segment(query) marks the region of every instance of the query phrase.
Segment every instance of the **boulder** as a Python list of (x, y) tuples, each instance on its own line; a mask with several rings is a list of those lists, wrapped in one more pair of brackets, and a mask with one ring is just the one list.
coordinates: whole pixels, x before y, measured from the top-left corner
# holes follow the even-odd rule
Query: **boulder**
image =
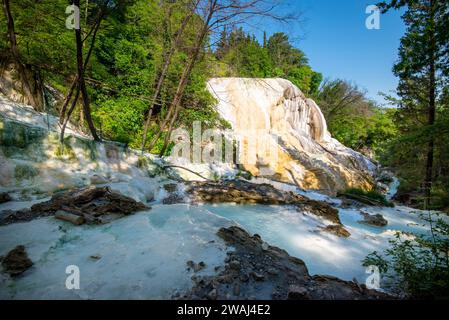
[(196, 273), (199, 272), (205, 268), (206, 268), (206, 264), (202, 261), (198, 263), (194, 263), (196, 262), (189, 260), (186, 264), (188, 268), (188, 271), (192, 270)]
[(34, 263), (29, 259), (24, 246), (23, 245), (19, 245), (8, 253), (2, 260), (2, 266), (4, 271), (13, 277), (21, 274), (30, 268)]
[[(217, 233), (232, 250), (228, 252), (224, 267), (216, 269), (216, 274), (207, 276), (195, 276), (194, 281), (194, 287), (181, 295), (176, 295), (175, 299), (202, 299), (234, 300), (259, 299), (268, 300), (272, 299), (311, 300), (321, 299), (328, 300), (367, 300), (392, 299), (390, 295), (367, 289), (365, 285), (360, 285), (355, 282), (341, 280), (331, 276), (311, 276), (304, 262), (300, 259), (291, 256), (284, 250), (268, 245), (267, 249), (261, 248), (265, 242), (257, 235), (252, 236), (240, 227), (233, 226), (228, 228), (222, 228)], [(238, 261), (239, 266), (235, 265), (233, 261)]]
[(241, 180), (231, 180), (227, 181), (222, 181), (217, 183), (213, 182), (192, 182), (186, 191), (191, 194), (194, 201), (200, 202), (217, 203), (257, 204), (276, 205), (293, 205), (297, 207), (299, 211), (311, 213), (326, 219), (337, 224), (341, 224), (338, 211), (325, 202), (312, 200), (304, 196), (290, 192), (286, 192), (275, 188), (271, 185), (267, 184), (256, 184)]
[(169, 205), (183, 203), (185, 202), (185, 200), (183, 196), (177, 193), (171, 193), (171, 194), (163, 199), (162, 202), (165, 205)]
[(394, 175), (393, 173), (389, 171), (383, 170), (375, 177), (377, 182), (387, 185), (393, 182), (394, 180)]
[(350, 232), (345, 229), (342, 225), (329, 225), (325, 227), (322, 227), (320, 230), (324, 232), (327, 232), (333, 234), (337, 236), (347, 238), (351, 236)]
[(371, 215), (365, 212), (361, 212), (364, 218), (364, 220), (358, 222), (364, 224), (371, 225), (379, 227), (383, 227), (387, 225), (388, 223), (388, 221), (380, 214)]
[(0, 193), (0, 204), (8, 202), (12, 200), (11, 196), (7, 193)]
[(339, 215), (338, 210), (332, 207), (328, 204), (324, 202), (311, 200), (308, 200), (298, 204), (298, 210), (302, 211), (306, 211), (330, 221), (335, 224), (341, 225), (341, 221)]
[(88, 187), (90, 188), (77, 189), (61, 192), (56, 194), (48, 201), (36, 204), (29, 209), (9, 212), (0, 221), (0, 225), (23, 221), (29, 221), (37, 217), (50, 216), (57, 214), (58, 219), (69, 221), (77, 225), (82, 224), (83, 219), (87, 224), (104, 224), (142, 210), (150, 209), (140, 202), (116, 192), (111, 191), (108, 187)]
[(290, 300), (310, 300), (310, 297), (308, 293), (307, 289), (302, 286), (294, 285), (289, 286), (288, 295), (287, 299)]
[(93, 185), (98, 185), (105, 184), (109, 182), (106, 178), (100, 175), (96, 174), (94, 174), (90, 179), (90, 184)]
[(178, 185), (174, 183), (167, 183), (169, 184), (164, 184), (163, 186), (164, 190), (168, 192), (169, 193), (173, 193), (177, 191), (178, 189)]

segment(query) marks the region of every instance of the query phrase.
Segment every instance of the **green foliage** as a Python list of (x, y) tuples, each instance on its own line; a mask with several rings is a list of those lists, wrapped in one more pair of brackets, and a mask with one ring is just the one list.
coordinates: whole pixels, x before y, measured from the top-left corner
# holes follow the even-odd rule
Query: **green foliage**
[(365, 191), (361, 189), (355, 188), (348, 188), (342, 192), (338, 192), (338, 196), (345, 196), (349, 195), (350, 196), (352, 195), (363, 201), (363, 199), (369, 200), (373, 200), (378, 203), (388, 207), (394, 207), (394, 204), (386, 199), (385, 195), (382, 194), (374, 190), (369, 191)]
[[(133, 147), (138, 147), (143, 129), (144, 117), (153, 97), (157, 78), (160, 74), (167, 50), (186, 13), (185, 1), (130, 0), (130, 1), (110, 0), (107, 13), (100, 26), (91, 58), (85, 70), (94, 123), (105, 138), (125, 143)], [(12, 13), (14, 18), (19, 48), (23, 62), (40, 71), (45, 82), (66, 94), (76, 71), (75, 42), (74, 32), (65, 27), (65, 19), (61, 19), (68, 3), (64, 0), (45, 0), (39, 1), (12, 1)], [(204, 48), (200, 59), (193, 70), (181, 102), (183, 108), (176, 125), (190, 126), (192, 121), (199, 120), (204, 121), (206, 126), (227, 126), (219, 118), (212, 106), (214, 102), (210, 93), (206, 89), (206, 81), (210, 76), (208, 62), (210, 55)], [(151, 140), (159, 121), (163, 118), (173, 99), (179, 79), (197, 35), (197, 30), (202, 21), (197, 17), (190, 22), (184, 33), (178, 49), (172, 58), (169, 70), (153, 114), (153, 127), (147, 140)], [(81, 2), (81, 21), (82, 37), (86, 39), (84, 55), (86, 55), (92, 39), (92, 28), (102, 1)], [(79, 104), (72, 116), (72, 121), (84, 125)], [(7, 52), (9, 45), (5, 34), (0, 40), (0, 50)], [(5, 33), (4, 19), (0, 19), (1, 34)], [(155, 149), (161, 148), (165, 134), (159, 140)], [(53, 14), (60, 11), (61, 16)]]
[(24, 180), (31, 179), (39, 174), (38, 170), (32, 166), (24, 164), (17, 164), (14, 170), (14, 175), (15, 179), (19, 181)]
[(436, 220), (431, 218), (423, 216), (427, 222), (431, 230), (431, 235), (419, 235), (407, 236), (397, 233), (394, 239), (390, 240), (390, 247), (382, 254), (374, 252), (367, 256), (363, 262), (364, 266), (376, 265), (384, 275), (384, 282), (392, 291), (406, 296), (410, 298), (447, 298), (449, 295), (449, 225), (444, 220), (440, 218)]
[[(402, 182), (401, 192), (416, 195), (418, 204), (427, 205), (434, 209), (448, 208), (446, 199), (449, 198), (449, 186), (448, 182), (449, 168), (448, 135), (449, 117), (447, 116), (449, 108), (448, 88), (449, 74), (449, 33), (447, 32), (449, 24), (449, 1), (405, 0), (400, 1), (384, 1), (378, 5), (385, 11), (404, 7), (404, 13), (402, 18), (406, 26), (406, 32), (402, 38), (398, 53), (398, 59), (393, 69), (394, 74), (400, 79), (397, 91), (398, 98), (388, 97), (390, 101), (398, 106), (394, 119), (398, 129), (398, 134), (384, 153), (382, 161), (395, 169)], [(430, 201), (423, 201), (429, 194), (428, 189), (431, 184)]]
[(268, 40), (264, 47), (253, 37), (247, 34), (241, 29), (236, 29), (229, 33), (223, 31), (221, 38), (215, 53), (217, 64), (215, 68), (215, 76), (260, 78), (271, 77), (281, 77), (289, 80), (300, 88), (302, 92), (308, 95), (315, 94), (322, 80), (322, 75), (312, 70), (304, 53), (298, 49), (292, 46), (287, 35), (283, 33), (275, 33)]
[(346, 81), (336, 79), (333, 81), (325, 81), (315, 96), (316, 101), (320, 107), (327, 121), (330, 132), (335, 138), (347, 146), (356, 150), (373, 152), (375, 157), (379, 157), (392, 139), (396, 136), (397, 132), (396, 125), (394, 121), (395, 109), (390, 109), (378, 107), (374, 102), (365, 97), (365, 93), (356, 86)]
[(147, 106), (143, 101), (135, 100), (130, 100), (126, 97), (118, 97), (120, 98), (113, 99), (97, 100), (97, 106), (93, 113), (97, 123), (100, 123), (99, 128), (103, 136), (108, 139), (128, 144), (133, 147), (138, 147), (138, 146), (143, 118), (144, 111)]

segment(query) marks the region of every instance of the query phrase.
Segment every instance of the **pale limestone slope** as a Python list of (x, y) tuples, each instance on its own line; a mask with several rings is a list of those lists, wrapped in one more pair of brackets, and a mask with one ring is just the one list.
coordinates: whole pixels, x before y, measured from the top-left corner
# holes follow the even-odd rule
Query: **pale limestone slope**
[[(254, 135), (249, 137), (255, 141), (272, 137), (273, 142), (278, 141), (274, 146), (278, 151), (277, 156), (256, 150), (258, 163), (254, 164), (250, 162), (244, 162), (244, 167), (256, 176), (264, 175), (268, 167), (275, 178), (285, 181), (295, 182), (305, 189), (317, 189), (333, 193), (337, 190), (349, 187), (360, 187), (364, 189), (370, 189), (373, 184), (372, 177), (376, 168), (372, 161), (361, 154), (344, 146), (339, 142), (331, 137), (324, 117), (320, 109), (313, 100), (307, 99), (301, 91), (288, 80), (278, 79), (213, 78), (208, 83), (208, 88), (218, 101), (216, 108), (221, 116), (231, 124), (235, 133), (243, 135)], [(242, 148), (248, 148), (245, 143)]]

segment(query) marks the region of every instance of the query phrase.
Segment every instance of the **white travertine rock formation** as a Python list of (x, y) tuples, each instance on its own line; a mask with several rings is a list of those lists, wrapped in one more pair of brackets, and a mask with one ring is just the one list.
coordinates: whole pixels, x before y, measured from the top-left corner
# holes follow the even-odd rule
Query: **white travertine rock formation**
[[(369, 190), (373, 185), (372, 176), (376, 167), (373, 162), (361, 154), (344, 146), (339, 142), (332, 138), (327, 128), (325, 119), (320, 109), (314, 101), (306, 98), (300, 90), (288, 80), (278, 79), (213, 78), (208, 83), (208, 88), (218, 101), (216, 107), (221, 116), (231, 124), (235, 134), (247, 136), (255, 141), (269, 137), (278, 143), (271, 144), (278, 150), (276, 156), (256, 150), (257, 163), (241, 161), (245, 168), (257, 177), (263, 175), (268, 166), (272, 176), (277, 179), (295, 183), (305, 189), (313, 189), (325, 191), (332, 193), (348, 187), (357, 187)], [(245, 148), (245, 144), (240, 148)]]

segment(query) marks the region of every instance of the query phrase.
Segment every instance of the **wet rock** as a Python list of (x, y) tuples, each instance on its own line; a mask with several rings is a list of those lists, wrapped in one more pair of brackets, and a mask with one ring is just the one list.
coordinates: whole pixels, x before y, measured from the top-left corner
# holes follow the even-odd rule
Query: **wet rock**
[(173, 183), (171, 183), (163, 185), (164, 190), (168, 192), (169, 193), (173, 193), (177, 191), (178, 187), (178, 185)]
[(392, 172), (384, 170), (377, 175), (377, 177), (375, 177), (377, 182), (379, 182), (385, 185), (388, 185), (394, 181), (394, 175)]
[(2, 225), (6, 225), (19, 222), (23, 222), (30, 221), (37, 218), (52, 215), (52, 213), (50, 212), (45, 212), (33, 211), (29, 209), (24, 209), (15, 211), (11, 210), (3, 210), (0, 215), (0, 226)]
[(232, 283), (233, 279), (233, 275), (229, 274), (222, 274), (222, 275), (217, 277), (217, 282), (225, 284), (229, 284)]
[(267, 268), (267, 273), (273, 276), (278, 275), (279, 273), (279, 271), (275, 268), (269, 268), (268, 270)]
[(376, 185), (376, 191), (381, 192), (379, 193), (386, 194), (389, 190), (389, 186), (381, 182), (377, 182)]
[(24, 246), (23, 245), (19, 245), (8, 253), (2, 260), (2, 264), (3, 270), (7, 273), (12, 276), (17, 276), (23, 273), (33, 265), (33, 262), (29, 259)]
[(169, 205), (183, 203), (185, 202), (184, 197), (176, 193), (173, 193), (171, 194), (162, 200), (162, 203), (165, 205)]
[(264, 280), (265, 278), (266, 277), (262, 274), (256, 272), (252, 272), (251, 274), (254, 279), (254, 280), (259, 282)]
[(237, 282), (235, 285), (234, 283), (233, 291), (233, 295), (235, 296), (239, 296), (241, 291), (240, 290), (240, 286)]
[(188, 270), (192, 270), (196, 273), (206, 268), (206, 264), (202, 261), (198, 263), (194, 263), (196, 262), (189, 260), (186, 264), (188, 268)]
[(11, 196), (7, 193), (0, 193), (0, 204), (8, 202), (12, 200)]
[(371, 225), (379, 227), (383, 227), (387, 225), (388, 223), (388, 221), (380, 214), (371, 215), (365, 212), (361, 212), (364, 218), (364, 220), (358, 222), (364, 224)]
[(229, 264), (229, 266), (231, 269), (239, 271), (241, 267), (241, 265), (239, 261), (233, 260), (235, 261), (231, 261)]
[(310, 200), (299, 204), (298, 209), (302, 211), (306, 211), (321, 217), (332, 222), (336, 224), (341, 225), (341, 219), (340, 221), (338, 210), (332, 207), (326, 203), (317, 201)]
[(240, 180), (232, 180), (230, 181), (222, 181), (218, 183), (208, 182), (194, 182), (188, 187), (187, 192), (191, 194), (194, 201), (213, 203), (227, 203), (250, 204), (288, 205), (293, 205), (297, 207), (300, 212), (307, 212), (317, 215), (337, 224), (341, 224), (338, 211), (325, 202), (312, 200), (304, 196), (296, 194), (292, 192), (287, 192), (279, 190), (268, 184), (256, 184)]
[(422, 196), (419, 192), (406, 192), (399, 190), (393, 198), (393, 200), (394, 200), (412, 208), (418, 208), (420, 207), (420, 203)]
[(163, 204), (168, 205), (183, 203), (185, 203), (184, 195), (179, 192), (179, 189), (177, 184), (173, 183), (170, 183), (163, 185), (164, 190), (168, 193), (168, 196), (163, 199), (162, 202)]
[(239, 279), (240, 279), (241, 282), (248, 282), (249, 280), (249, 276), (245, 273), (246, 274), (242, 274)]
[(24, 221), (29, 221), (37, 217), (50, 216), (61, 210), (66, 213), (84, 218), (85, 222), (89, 224), (100, 224), (107, 223), (142, 210), (146, 210), (150, 209), (140, 202), (138, 202), (117, 192), (112, 191), (107, 187), (88, 187), (90, 188), (76, 189), (57, 193), (48, 201), (36, 204), (29, 209), (10, 212), (0, 220), (0, 225)]
[(90, 179), (90, 184), (94, 185), (98, 185), (105, 184), (109, 182), (106, 178), (100, 175), (96, 174), (94, 174)]
[(296, 285), (292, 285), (289, 287), (288, 294), (288, 300), (310, 300), (310, 297), (308, 293), (307, 289), (301, 286)]
[(351, 235), (349, 231), (348, 231), (341, 225), (330, 225), (320, 229), (321, 231), (330, 233), (336, 235), (340, 237), (348, 238)]
[(254, 184), (249, 182), (238, 180), (233, 181), (223, 181), (219, 183), (207, 182), (195, 182), (191, 184), (187, 191), (193, 195), (196, 200), (209, 202), (220, 203), (230, 202), (243, 204), (248, 203), (273, 204), (294, 204), (304, 199), (302, 196), (289, 192), (284, 192), (276, 189), (270, 185), (266, 184)]
[[(227, 268), (219, 269), (217, 275), (197, 277), (194, 287), (182, 295), (182, 299), (239, 299), (243, 300), (252, 299), (268, 300), (273, 299), (303, 299), (323, 299), (328, 300), (333, 299), (354, 300), (391, 299), (388, 295), (367, 288), (354, 282), (345, 281), (329, 276), (310, 276), (304, 262), (298, 258), (292, 257), (284, 250), (271, 246), (266, 251), (262, 247), (264, 241), (258, 236), (252, 236), (239, 227), (234, 226), (229, 228), (221, 228), (217, 234), (234, 250), (228, 253), (229, 259)], [(234, 261), (239, 261), (241, 270), (235, 270), (229, 266)]]
[(217, 295), (218, 297), (217, 290), (215, 289), (213, 289), (208, 293), (207, 298), (210, 300), (217, 300)]

